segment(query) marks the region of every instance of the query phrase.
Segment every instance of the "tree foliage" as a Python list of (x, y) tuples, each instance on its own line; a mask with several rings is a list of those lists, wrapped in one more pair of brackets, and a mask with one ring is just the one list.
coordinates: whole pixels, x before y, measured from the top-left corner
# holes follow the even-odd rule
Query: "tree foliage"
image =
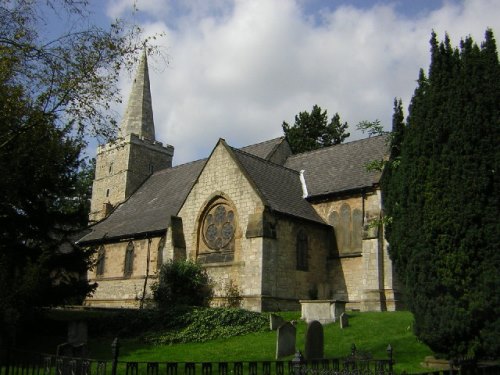
[[(0, 3), (0, 69), (9, 71), (8, 83), (23, 87), (25, 96), (44, 113), (53, 115), (55, 124), (61, 126), (72, 126), (73, 131), (81, 134), (111, 138), (115, 135), (116, 130), (114, 114), (111, 110), (113, 103), (119, 103), (121, 99), (117, 84), (121, 68), (131, 68), (136, 60), (137, 53), (144, 48), (145, 41), (141, 39), (141, 30), (118, 20), (107, 28), (89, 25), (90, 15), (87, 9), (87, 2), (68, 0), (49, 0), (42, 2), (20, 0), (2, 1)], [(56, 22), (60, 25), (70, 24), (72, 28), (58, 35), (42, 31), (53, 28), (49, 22)], [(21, 128), (11, 129), (0, 136), (0, 146), (14, 139)]]
[(500, 190), (499, 166), (500, 160), (500, 120), (499, 113), (500, 93), (500, 68), (496, 46), (492, 31), (487, 29), (484, 43), (479, 48), (470, 37), (462, 41), (459, 49), (452, 47), (448, 36), (440, 44), (433, 32), (431, 40), (431, 61), (428, 77), (421, 71), (405, 125), (400, 101), (395, 103), (391, 152), (391, 161), (386, 168), (382, 180), (383, 197), (386, 214), (392, 219), (387, 228), (387, 237), (390, 243), (390, 253), (399, 276), (405, 287), (407, 305), (414, 314), (416, 335), (435, 351), (453, 358), (488, 356), (497, 358), (500, 354), (500, 280), (498, 273), (500, 266), (500, 223), (498, 219)]
[(322, 111), (320, 106), (314, 105), (310, 113), (306, 111), (302, 112), (295, 116), (295, 122), (291, 127), (288, 123), (283, 122), (282, 127), (285, 135), (289, 143), (293, 153), (298, 153), (310, 151), (320, 148), (342, 143), (351, 134), (346, 131), (348, 127), (347, 122), (342, 123), (337, 112), (328, 124), (328, 118), (327, 111)]
[(89, 284), (84, 276), (90, 264), (90, 253), (73, 245), (73, 236), (86, 225), (88, 211), (89, 187), (80, 176), (88, 171), (81, 169), (80, 153), (83, 143), (68, 136), (68, 131), (54, 126), (54, 117), (33, 106), (20, 87), (7, 85), (4, 80), (0, 85), (0, 134), (4, 133), (17, 126), (27, 128), (19, 132), (13, 141), (8, 142), (0, 148), (0, 193), (1, 197), (0, 206), (0, 331), (6, 330), (12, 334), (18, 322), (25, 318), (37, 307), (79, 303), (95, 287)]
[[(89, 184), (93, 169), (82, 160), (81, 152), (85, 144), (85, 136), (98, 135), (107, 138), (114, 136), (111, 104), (120, 101), (117, 85), (120, 68), (133, 65), (136, 54), (144, 46), (139, 41), (140, 33), (138, 29), (129, 27), (118, 21), (107, 29), (90, 26), (85, 1), (63, 0), (32, 1), (18, 0), (0, 0), (0, 175), (0, 229), (0, 337), (5, 333), (13, 332), (17, 323), (38, 307), (80, 302), (93, 288), (85, 278), (86, 270), (91, 266), (89, 252), (72, 245), (75, 233), (87, 224)], [(52, 30), (51, 22), (72, 25), (68, 32), (55, 35), (41, 30)]]
[(168, 310), (180, 306), (208, 306), (213, 294), (212, 289), (211, 281), (205, 269), (198, 263), (188, 260), (177, 260), (173, 261), (171, 260), (161, 266), (158, 281), (152, 287), (154, 299), (160, 309)]

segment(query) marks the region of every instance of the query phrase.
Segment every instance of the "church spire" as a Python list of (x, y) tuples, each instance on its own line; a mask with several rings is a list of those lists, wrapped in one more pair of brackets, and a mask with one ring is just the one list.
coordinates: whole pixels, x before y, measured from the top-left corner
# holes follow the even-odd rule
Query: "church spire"
[(144, 51), (140, 61), (132, 87), (127, 106), (120, 128), (122, 138), (130, 134), (135, 134), (153, 141), (155, 140), (155, 134), (149, 76), (146, 49)]

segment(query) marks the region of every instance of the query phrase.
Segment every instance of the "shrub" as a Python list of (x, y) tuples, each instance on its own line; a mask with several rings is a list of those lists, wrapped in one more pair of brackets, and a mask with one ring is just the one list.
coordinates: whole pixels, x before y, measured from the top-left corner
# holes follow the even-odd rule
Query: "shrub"
[(227, 284), (226, 283), (224, 288), (225, 300), (226, 300), (224, 304), (223, 303), (223, 307), (232, 308), (240, 308), (242, 303), (242, 298), (240, 289), (236, 283), (235, 283), (231, 278)]
[(211, 281), (205, 269), (199, 264), (193, 261), (188, 260), (184, 261), (173, 261), (171, 260), (161, 267), (158, 281), (152, 285), (153, 295), (158, 307), (163, 310), (173, 309), (176, 306), (208, 306), (213, 294), (212, 290)]

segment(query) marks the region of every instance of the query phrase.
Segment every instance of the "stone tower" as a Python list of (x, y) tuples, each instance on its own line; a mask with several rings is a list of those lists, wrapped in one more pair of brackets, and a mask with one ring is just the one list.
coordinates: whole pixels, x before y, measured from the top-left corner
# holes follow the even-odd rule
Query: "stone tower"
[(91, 223), (101, 220), (107, 216), (113, 208), (124, 201), (155, 171), (166, 168), (171, 167), (174, 150), (173, 146), (163, 144), (155, 140), (155, 134), (152, 105), (148, 67), (146, 52), (144, 52), (138, 67), (131, 91), (125, 114), (120, 126), (119, 137), (116, 141), (98, 147), (96, 159), (96, 168), (92, 191), (91, 208), (89, 219)]

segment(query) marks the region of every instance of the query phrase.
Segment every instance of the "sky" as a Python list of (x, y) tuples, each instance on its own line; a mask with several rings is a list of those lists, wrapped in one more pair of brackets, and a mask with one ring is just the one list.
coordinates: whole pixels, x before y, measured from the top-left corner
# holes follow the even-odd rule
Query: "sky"
[[(447, 32), (454, 46), (459, 45), (461, 39), (469, 35), (479, 44), (483, 41), (486, 28), (491, 28), (498, 40), (500, 29), (500, 0), (237, 0), (95, 0), (97, 18), (103, 21), (121, 17), (142, 27), (146, 35), (164, 33), (157, 41), (167, 60), (151, 57), (149, 61), (152, 97), (157, 140), (175, 147), (174, 166), (209, 156), (219, 138), (224, 138), (230, 146), (241, 147), (281, 136), (283, 120), (293, 125), (295, 115), (303, 111), (310, 111), (315, 103), (328, 112), (329, 119), (338, 112), (342, 120), (349, 123), (350, 141), (367, 137), (355, 128), (360, 121), (380, 120), (386, 130), (390, 130), (394, 98), (402, 98), (406, 114), (420, 68), (427, 72), (430, 60), (429, 39), (433, 29), (441, 41)], [(133, 76), (123, 73), (120, 84), (126, 104)], [(123, 115), (124, 107), (116, 110)]]

